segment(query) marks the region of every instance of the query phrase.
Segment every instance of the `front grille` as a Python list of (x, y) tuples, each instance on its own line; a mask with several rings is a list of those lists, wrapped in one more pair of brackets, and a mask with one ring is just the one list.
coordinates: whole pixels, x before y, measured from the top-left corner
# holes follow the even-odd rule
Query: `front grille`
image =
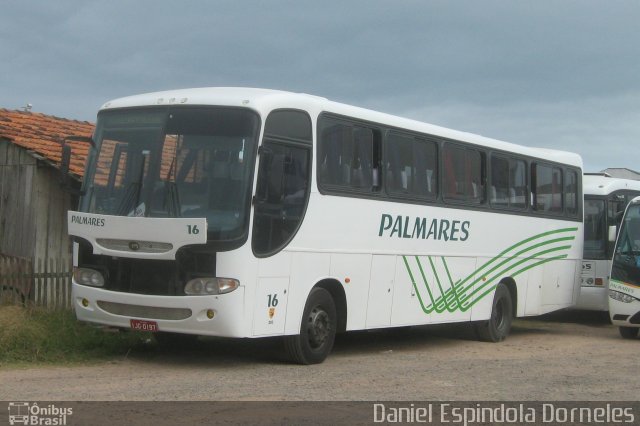
[[(78, 257), (78, 266), (93, 269), (101, 272), (105, 279), (104, 289), (112, 291), (130, 293), (169, 296), (185, 296), (184, 287), (189, 280), (201, 277), (215, 277), (216, 256), (215, 252), (206, 251), (184, 248), (178, 251), (175, 260), (163, 260), (141, 259), (95, 255), (92, 246), (85, 242), (81, 242)], [(146, 242), (135, 242), (141, 244), (140, 251), (148, 251), (165, 249), (155, 243), (153, 247), (145, 246)], [(123, 241), (108, 240), (100, 240), (105, 245), (114, 244), (113, 248)]]
[(629, 321), (631, 324), (640, 324), (640, 312), (638, 312), (632, 317), (631, 318)]
[(155, 307), (135, 305), (126, 304), (104, 301), (98, 301), (97, 303), (100, 308), (109, 313), (116, 315), (149, 319), (170, 320), (183, 320), (191, 317), (192, 313), (191, 309), (185, 308), (177, 308)]

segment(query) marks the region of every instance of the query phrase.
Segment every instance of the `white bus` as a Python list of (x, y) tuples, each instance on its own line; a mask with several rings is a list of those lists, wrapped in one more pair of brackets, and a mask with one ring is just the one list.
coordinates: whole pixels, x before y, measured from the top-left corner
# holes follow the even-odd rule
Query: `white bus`
[(600, 174), (585, 174), (583, 178), (584, 208), (584, 252), (581, 275), (581, 289), (575, 309), (603, 311), (608, 311), (608, 293), (609, 275), (613, 253), (616, 231), (625, 208), (629, 201), (640, 194), (640, 181), (614, 178), (600, 172)]
[(537, 315), (574, 305), (578, 294), (583, 240), (581, 183), (582, 161), (576, 154), (520, 146), (334, 102), (315, 96), (259, 89), (205, 88), (146, 94), (110, 101), (100, 109), (78, 212), (69, 212), (68, 232), (75, 237), (73, 294), (77, 317), (83, 321), (157, 332), (160, 339), (181, 334), (244, 337), (283, 336), (291, 360), (305, 364), (322, 362), (332, 349), (335, 332), (449, 322), (473, 322), (482, 340), (500, 341), (508, 334), (513, 316)]
[(640, 329), (640, 197), (636, 197), (627, 207), (615, 247), (612, 265), (609, 293), (609, 312), (612, 323), (618, 327), (622, 338), (634, 339), (638, 336)]

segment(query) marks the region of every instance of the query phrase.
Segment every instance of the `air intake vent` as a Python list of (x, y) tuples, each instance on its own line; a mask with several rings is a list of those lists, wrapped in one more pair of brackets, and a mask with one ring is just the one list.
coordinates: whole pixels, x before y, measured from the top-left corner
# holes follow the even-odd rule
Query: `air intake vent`
[(154, 307), (134, 305), (125, 304), (103, 301), (98, 301), (97, 303), (100, 308), (109, 313), (116, 315), (149, 319), (168, 320), (183, 320), (189, 318), (192, 314), (192, 310), (185, 308), (176, 308)]
[(151, 253), (165, 253), (171, 251), (174, 246), (170, 243), (155, 242), (147, 241), (137, 241), (113, 239), (99, 239), (95, 239), (97, 244), (107, 249), (128, 252)]

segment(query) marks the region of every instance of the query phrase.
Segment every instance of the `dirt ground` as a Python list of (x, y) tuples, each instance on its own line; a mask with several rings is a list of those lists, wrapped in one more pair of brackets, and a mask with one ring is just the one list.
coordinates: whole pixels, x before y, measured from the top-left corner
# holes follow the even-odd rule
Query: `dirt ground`
[(347, 333), (338, 337), (333, 353), (322, 365), (302, 366), (288, 364), (280, 355), (281, 343), (278, 339), (264, 340), (242, 340), (212, 339), (201, 342), (198, 347), (184, 351), (167, 352), (154, 347), (100, 364), (68, 367), (41, 367), (0, 370), (0, 400), (95, 401), (289, 401), (303, 400), (337, 401), (516, 400), (602, 400), (635, 401), (640, 384), (638, 375), (640, 340), (623, 340), (605, 316), (591, 313), (569, 312), (534, 319), (516, 320), (508, 340), (498, 344), (478, 342), (467, 326), (414, 327), (410, 329)]

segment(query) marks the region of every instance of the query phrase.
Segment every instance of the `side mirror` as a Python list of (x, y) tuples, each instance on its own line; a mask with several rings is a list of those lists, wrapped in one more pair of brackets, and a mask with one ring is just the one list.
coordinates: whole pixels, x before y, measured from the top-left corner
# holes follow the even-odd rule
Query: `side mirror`
[(615, 226), (609, 226), (608, 231), (608, 241), (612, 243), (615, 243), (616, 238), (617, 234), (617, 227)]
[(62, 145), (62, 154), (60, 170), (60, 185), (64, 191), (72, 194), (79, 195), (79, 191), (72, 186), (72, 182), (69, 173), (71, 153), (71, 147), (67, 145)]
[(60, 172), (61, 173), (60, 182), (61, 187), (68, 192), (77, 195), (84, 195), (81, 191), (72, 186), (69, 173), (71, 157), (72, 152), (71, 147), (67, 145), (67, 141), (71, 141), (84, 142), (89, 143), (93, 148), (94, 144), (92, 137), (80, 136), (68, 136), (63, 139), (62, 144), (62, 148)]
[(61, 183), (64, 187), (69, 181), (69, 172), (71, 153), (71, 147), (63, 144), (62, 149), (61, 168), (60, 166), (61, 178)]

